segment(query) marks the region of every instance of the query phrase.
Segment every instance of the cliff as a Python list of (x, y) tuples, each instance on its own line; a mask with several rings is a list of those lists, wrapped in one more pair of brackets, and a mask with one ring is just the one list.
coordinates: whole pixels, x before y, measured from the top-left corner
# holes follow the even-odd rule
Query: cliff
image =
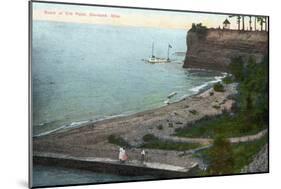
[(252, 31), (224, 30), (218, 29), (207, 29), (203, 33), (189, 30), (187, 34), (187, 51), (183, 67), (188, 68), (197, 68), (218, 70), (227, 71), (227, 65), (231, 62), (231, 58), (239, 56), (246, 60), (251, 56), (255, 57), (256, 61), (259, 62), (261, 61), (264, 55), (268, 54), (268, 32)]
[(241, 172), (242, 173), (250, 173), (265, 172), (269, 172), (269, 157), (268, 148), (268, 144), (266, 144), (257, 154), (254, 158), (252, 162), (248, 165), (243, 168)]

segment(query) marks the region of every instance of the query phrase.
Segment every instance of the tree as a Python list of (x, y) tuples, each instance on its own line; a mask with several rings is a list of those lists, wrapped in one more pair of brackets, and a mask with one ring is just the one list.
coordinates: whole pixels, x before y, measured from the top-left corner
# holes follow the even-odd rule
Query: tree
[(268, 17), (264, 17), (265, 29), (265, 31), (268, 31), (268, 27), (267, 29), (268, 23)]
[(260, 25), (260, 31), (263, 31), (263, 24), (265, 23), (264, 18), (265, 17), (258, 16), (257, 19), (257, 21)]
[(252, 16), (249, 16), (249, 26), (251, 32), (252, 30)]
[(236, 17), (237, 17), (238, 30), (240, 30), (241, 16), (239, 15), (230, 15), (229, 18)]
[(206, 36), (208, 28), (205, 26), (201, 24), (203, 23), (199, 23), (197, 24), (193, 23), (191, 28), (190, 31), (195, 32), (197, 33), (199, 38), (204, 39)]
[(215, 175), (228, 174), (233, 173), (234, 161), (232, 149), (229, 140), (220, 135), (215, 138), (213, 145), (210, 149), (209, 156), (210, 159), (208, 171), (211, 175)]
[(255, 19), (254, 23), (255, 21), (254, 25), (254, 29), (256, 32), (256, 27), (257, 17), (255, 17)]
[(245, 21), (244, 20), (245, 16), (242, 16), (242, 29), (244, 32), (245, 28)]
[(231, 59), (231, 63), (229, 65), (230, 72), (232, 73), (236, 80), (240, 82), (241, 81), (243, 81), (244, 77), (244, 65), (243, 60), (241, 56), (237, 57), (235, 57)]
[(261, 63), (256, 63), (256, 59), (250, 58), (246, 64), (245, 69), (244, 79), (240, 85), (241, 105), (242, 111), (244, 111), (250, 119), (251, 123), (263, 124), (268, 122), (268, 59), (266, 55)]

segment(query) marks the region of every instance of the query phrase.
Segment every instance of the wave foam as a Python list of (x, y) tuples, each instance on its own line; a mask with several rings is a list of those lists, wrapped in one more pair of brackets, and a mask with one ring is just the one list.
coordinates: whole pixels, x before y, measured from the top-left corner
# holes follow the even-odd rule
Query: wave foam
[(204, 83), (204, 84), (191, 88), (190, 91), (197, 93), (201, 91), (199, 90), (201, 90), (207, 87), (211, 84), (216, 83), (222, 81), (222, 79), (226, 77), (227, 75), (227, 73), (223, 73), (223, 75), (221, 76), (217, 76), (213, 77), (215, 78), (215, 80), (209, 81)]

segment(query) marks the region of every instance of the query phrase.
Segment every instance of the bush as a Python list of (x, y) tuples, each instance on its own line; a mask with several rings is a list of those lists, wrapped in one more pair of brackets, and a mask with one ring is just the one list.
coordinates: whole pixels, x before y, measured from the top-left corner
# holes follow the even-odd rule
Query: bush
[(131, 146), (128, 142), (121, 137), (113, 135), (110, 135), (108, 138), (108, 142), (112, 144), (113, 144), (123, 147), (130, 148)]
[(198, 23), (198, 24), (193, 23), (191, 28), (190, 31), (195, 32), (197, 33), (199, 38), (204, 39), (206, 37), (207, 31), (208, 30), (207, 27), (202, 25), (202, 23)]
[[(218, 151), (222, 150), (224, 149), (219, 149), (218, 146), (223, 146), (219, 144), (218, 145), (218, 140), (216, 144), (217, 148), (218, 149), (214, 149), (214, 146), (208, 149), (203, 150), (199, 152), (198, 157), (203, 157), (204, 161), (206, 161), (210, 166), (208, 169), (208, 173), (205, 173), (205, 175), (212, 175), (216, 173), (219, 174), (231, 173), (232, 174), (237, 174), (241, 173), (241, 169), (242, 169), (251, 162), (253, 161), (253, 159), (259, 151), (263, 148), (265, 144), (267, 144), (268, 139), (266, 135), (264, 137), (255, 141), (235, 144), (231, 144), (229, 149), (229, 144), (226, 144), (226, 145), (228, 149), (229, 153), (224, 155), (225, 159), (222, 159), (216, 158), (216, 152), (217, 152), (219, 156), (223, 153)], [(221, 160), (222, 161), (226, 163), (226, 166), (228, 166), (227, 170), (223, 168), (222, 170), (219, 170), (219, 166)], [(230, 161), (231, 165), (230, 167), (227, 163), (227, 160)]]
[(213, 105), (212, 107), (215, 109), (220, 109), (220, 106), (218, 105)]
[(210, 164), (208, 171), (209, 173), (213, 175), (228, 174), (232, 173), (234, 166), (234, 161), (233, 154), (230, 142), (225, 138), (222, 136), (217, 136), (214, 141), (213, 146), (211, 147), (209, 152)]
[(201, 119), (192, 124), (191, 123), (186, 125), (186, 126), (179, 128), (178, 127), (175, 131), (175, 135), (181, 137), (191, 137), (195, 138), (199, 137), (208, 138), (213, 138), (217, 135), (215, 134), (218, 133), (222, 134), (226, 137), (239, 137), (245, 135), (250, 135), (255, 134), (262, 130), (266, 128), (266, 124), (257, 124), (253, 122), (249, 124), (247, 123), (246, 122), (248, 115), (243, 113), (237, 113), (234, 115), (229, 115), (228, 113), (224, 113), (224, 114), (212, 117), (207, 117), (203, 119)]
[(174, 142), (163, 140), (158, 138), (152, 134), (147, 134), (143, 136), (143, 138), (144, 144), (140, 146), (143, 148), (157, 149), (168, 150), (175, 150), (180, 151), (193, 149), (202, 146), (201, 144), (193, 143), (186, 143)]
[(189, 110), (190, 113), (194, 115), (198, 114), (198, 112), (197, 111), (193, 109), (194, 110)]
[(230, 84), (234, 82), (234, 80), (232, 76), (228, 76), (224, 78), (223, 77), (223, 81), (222, 79), (223, 83), (228, 84)]
[(224, 86), (219, 82), (215, 84), (214, 85), (213, 87), (214, 91), (219, 92), (224, 92)]
[(162, 125), (158, 125), (157, 128), (159, 130), (163, 130), (163, 126)]
[(157, 136), (156, 138), (153, 134), (147, 134), (143, 136), (143, 141), (145, 142), (149, 142), (157, 140)]
[(235, 77), (236, 81), (238, 81), (239, 82), (244, 80), (244, 62), (241, 56), (237, 57), (231, 59), (231, 63), (229, 65), (229, 69), (232, 75)]

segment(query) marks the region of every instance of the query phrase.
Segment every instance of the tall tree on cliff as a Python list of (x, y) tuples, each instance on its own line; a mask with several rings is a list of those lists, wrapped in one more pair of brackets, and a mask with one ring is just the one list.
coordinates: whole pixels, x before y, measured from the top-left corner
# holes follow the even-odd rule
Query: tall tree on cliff
[(259, 16), (257, 17), (257, 21), (260, 25), (260, 31), (263, 31), (263, 24), (265, 23), (264, 18), (265, 17)]
[(249, 16), (249, 23), (250, 31), (252, 31), (252, 16)]
[(256, 27), (257, 17), (255, 15), (254, 28), (255, 32), (256, 31)]
[(245, 21), (244, 20), (245, 16), (242, 16), (242, 29), (244, 32), (245, 28)]
[(265, 23), (265, 31), (268, 31), (268, 17), (264, 17)]
[(239, 15), (230, 15), (229, 18), (236, 17), (237, 17), (238, 30), (240, 30), (241, 16)]

